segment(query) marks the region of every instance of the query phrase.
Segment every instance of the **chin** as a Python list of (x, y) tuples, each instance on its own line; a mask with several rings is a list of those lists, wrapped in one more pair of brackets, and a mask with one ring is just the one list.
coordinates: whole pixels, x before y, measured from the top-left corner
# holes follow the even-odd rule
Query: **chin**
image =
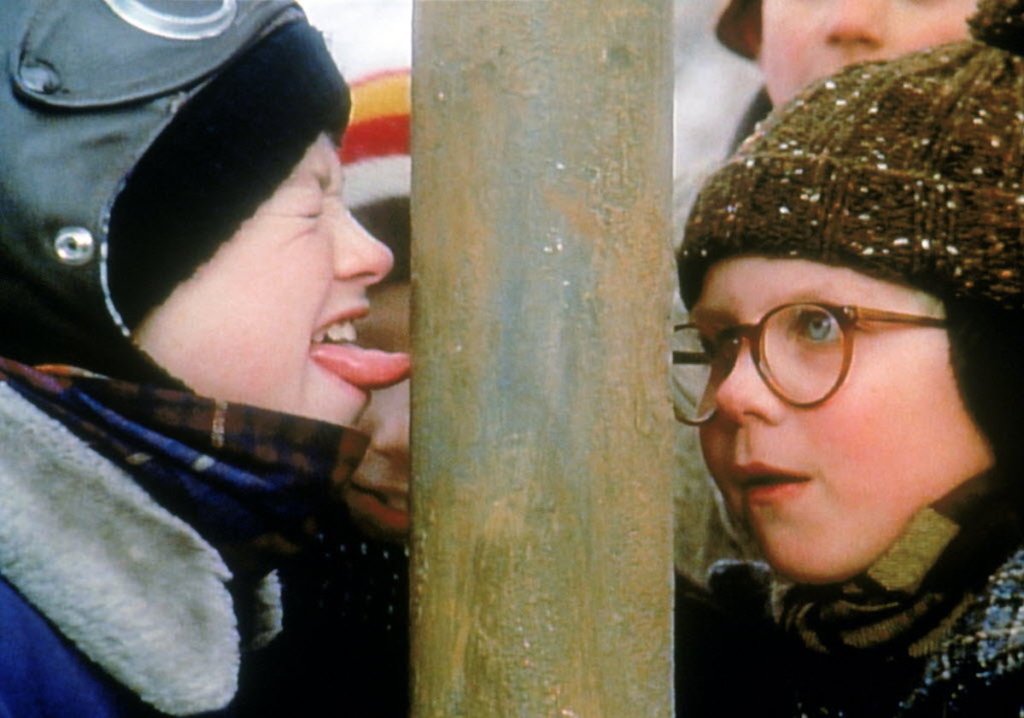
[(319, 382), (314, 386), (307, 388), (302, 394), (310, 400), (302, 402), (302, 409), (299, 413), (314, 419), (341, 426), (353, 426), (359, 419), (369, 404), (370, 396), (368, 392), (331, 377), (327, 381)]
[(290, 402), (285, 402), (288, 407), (279, 410), (314, 420), (342, 426), (351, 426), (357, 421), (368, 404), (368, 398), (361, 394), (357, 397), (345, 393), (339, 394), (337, 386), (316, 387), (302, 392), (301, 396)]
[(321, 410), (314, 409), (305, 413), (304, 416), (322, 422), (339, 426), (350, 427), (354, 426), (358, 420), (365, 406), (354, 410), (348, 410), (342, 411), (325, 409)]
[(796, 557), (781, 555), (777, 552), (765, 551), (766, 559), (776, 573), (790, 581), (801, 584), (818, 585), (842, 582), (856, 575), (867, 567), (849, 567), (845, 562), (830, 561), (821, 556), (809, 557), (804, 556)]

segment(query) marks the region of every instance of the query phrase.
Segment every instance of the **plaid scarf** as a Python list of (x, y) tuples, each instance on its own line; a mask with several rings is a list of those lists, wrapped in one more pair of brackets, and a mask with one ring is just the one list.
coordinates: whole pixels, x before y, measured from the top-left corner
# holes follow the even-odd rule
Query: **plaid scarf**
[(30, 367), (0, 358), (0, 380), (133, 477), (160, 504), (192, 526), (212, 544), (245, 542), (273, 532), (301, 542), (310, 518), (330, 522), (327, 499), (332, 487), (347, 479), (361, 459), (369, 439), (350, 429), (301, 417), (204, 398), (188, 392), (127, 383), (64, 366)]

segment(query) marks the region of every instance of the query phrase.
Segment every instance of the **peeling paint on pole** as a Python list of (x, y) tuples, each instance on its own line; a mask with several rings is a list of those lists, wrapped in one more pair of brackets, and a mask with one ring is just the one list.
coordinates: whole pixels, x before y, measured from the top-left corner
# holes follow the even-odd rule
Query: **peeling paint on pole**
[(413, 393), (413, 699), (415, 716), (551, 716), (555, 718), (669, 716), (672, 711), (672, 560), (671, 515), (672, 422), (667, 376), (671, 262), (671, 3), (666, 0), (419, 0), (414, 31), (413, 267), (415, 374)]

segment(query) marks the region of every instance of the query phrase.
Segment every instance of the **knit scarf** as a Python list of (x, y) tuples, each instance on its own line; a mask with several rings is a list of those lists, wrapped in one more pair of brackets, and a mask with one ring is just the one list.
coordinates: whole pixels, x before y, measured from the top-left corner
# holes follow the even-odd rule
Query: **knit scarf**
[(160, 504), (193, 526), (205, 539), (215, 545), (244, 543), (265, 535), (278, 534), (300, 544), (309, 541), (309, 520), (331, 522), (327, 499), (332, 486), (344, 481), (359, 463), (368, 438), (350, 429), (297, 416), (204, 398), (188, 392), (122, 382), (67, 367), (30, 367), (0, 358), (0, 380), (47, 414), (54, 417), (95, 451), (124, 469)]
[(837, 584), (819, 586), (797, 585), (777, 591), (776, 612), (782, 630), (815, 653), (843, 657), (872, 654), (918, 659), (934, 652), (967, 606), (969, 591), (982, 585), (991, 571), (1019, 544), (1022, 535), (1010, 502), (992, 495), (961, 514), (956, 521), (930, 507), (917, 513), (900, 539), (864, 573)]

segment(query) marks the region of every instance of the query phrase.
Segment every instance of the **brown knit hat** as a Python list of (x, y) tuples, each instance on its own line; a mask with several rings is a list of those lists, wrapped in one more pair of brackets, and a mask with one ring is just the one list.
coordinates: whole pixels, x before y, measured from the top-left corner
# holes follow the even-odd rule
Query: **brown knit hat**
[(1024, 0), (984, 0), (971, 24), (976, 40), (952, 44), (890, 62), (856, 65), (810, 88), (767, 121), (705, 185), (689, 217), (680, 258), (680, 278), (684, 300), (691, 307), (700, 294), (705, 273), (715, 261), (742, 254), (801, 258), (854, 268), (874, 276), (904, 282), (944, 297), (979, 299), (1015, 310), (1024, 309), (1024, 64)]

